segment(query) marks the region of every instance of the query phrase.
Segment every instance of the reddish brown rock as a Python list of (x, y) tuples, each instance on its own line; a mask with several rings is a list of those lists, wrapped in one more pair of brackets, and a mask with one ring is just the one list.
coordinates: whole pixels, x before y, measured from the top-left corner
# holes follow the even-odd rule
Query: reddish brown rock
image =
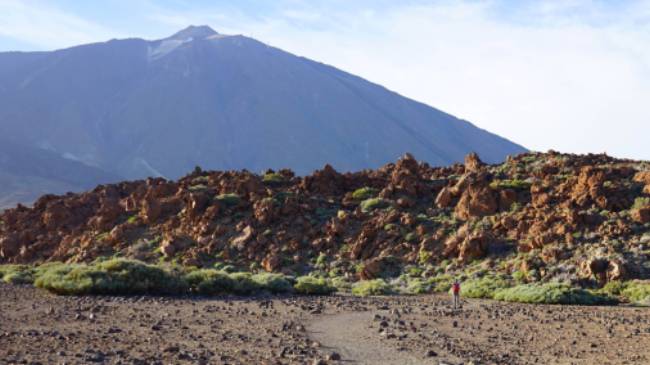
[(491, 235), (486, 232), (481, 231), (476, 233), (471, 234), (460, 244), (458, 257), (461, 262), (471, 262), (472, 260), (482, 258), (486, 255), (488, 247), (492, 239)]
[(451, 189), (447, 187), (444, 187), (439, 193), (436, 198), (435, 203), (437, 207), (442, 208), (447, 208), (451, 206), (453, 198), (453, 195)]
[(280, 267), (281, 263), (281, 259), (279, 255), (274, 253), (266, 256), (262, 262), (262, 267), (268, 272), (272, 272), (277, 271)]
[(633, 219), (635, 221), (642, 224), (649, 223), (650, 221), (650, 206), (645, 206), (647, 207), (642, 207), (634, 209), (631, 212), (631, 216)]
[(470, 185), (463, 193), (455, 209), (455, 215), (459, 218), (465, 220), (474, 217), (481, 217), (494, 214), (498, 211), (498, 204), (494, 191), (486, 185), (482, 184)]
[(11, 234), (0, 238), (0, 257), (7, 259), (11, 258), (15, 256), (19, 253), (20, 247), (20, 242), (16, 234)]
[(481, 161), (481, 160), (478, 155), (474, 152), (471, 153), (467, 155), (466, 155), (464, 159), (464, 163), (466, 171), (473, 172), (475, 172), (479, 170), (486, 165)]
[(500, 211), (509, 211), (512, 207), (513, 204), (517, 202), (517, 194), (514, 190), (508, 189), (504, 189), (499, 192), (498, 205)]
[(245, 245), (252, 239), (253, 235), (253, 228), (250, 226), (246, 226), (242, 231), (240, 235), (235, 238), (231, 241), (232, 246), (234, 246), (237, 250), (241, 251), (243, 250)]
[(314, 193), (317, 193), (325, 195), (333, 195), (342, 193), (345, 182), (345, 178), (334, 169), (331, 165), (327, 164), (322, 170), (317, 170), (310, 176), (305, 176), (302, 180), (300, 185), (303, 190)]
[(172, 235), (168, 235), (170, 236), (165, 237), (162, 242), (160, 248), (162, 253), (168, 258), (174, 257), (178, 253), (184, 250), (190, 246), (191, 241), (185, 237), (180, 237)]
[(650, 185), (650, 171), (641, 171), (637, 173), (633, 176), (633, 181), (645, 184), (646, 185)]

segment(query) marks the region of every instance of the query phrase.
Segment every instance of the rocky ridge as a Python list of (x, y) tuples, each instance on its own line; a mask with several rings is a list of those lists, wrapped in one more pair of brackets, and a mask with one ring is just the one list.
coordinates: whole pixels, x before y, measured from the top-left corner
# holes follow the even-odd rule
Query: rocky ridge
[(260, 176), (247, 171), (195, 171), (175, 182), (157, 178), (100, 186), (86, 193), (41, 197), (31, 208), (19, 205), (0, 214), (0, 263), (89, 262), (99, 257), (122, 256), (153, 262), (164, 260), (187, 265), (208, 267), (220, 262), (255, 270), (305, 273), (316, 270), (363, 280), (400, 273), (406, 266), (440, 267), (452, 272), (479, 260), (486, 269), (510, 273), (520, 270), (530, 282), (558, 278), (585, 285), (602, 285), (611, 280), (646, 279), (650, 274), (650, 267), (645, 265), (650, 251), (650, 163), (617, 159), (604, 155), (571, 155), (552, 152), (520, 154), (499, 165), (485, 165), (475, 153), (467, 156), (464, 164), (434, 168), (408, 155), (379, 169), (341, 174), (329, 166), (301, 178), (289, 170), (268, 171)]

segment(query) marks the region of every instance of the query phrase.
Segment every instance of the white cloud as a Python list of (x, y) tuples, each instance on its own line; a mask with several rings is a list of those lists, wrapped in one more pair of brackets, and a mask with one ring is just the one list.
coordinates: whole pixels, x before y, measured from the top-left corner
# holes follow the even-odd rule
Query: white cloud
[(648, 2), (637, 2), (611, 13), (612, 9), (601, 9), (585, 1), (574, 1), (569, 5), (548, 1), (545, 6), (524, 8), (518, 13), (519, 22), (506, 21), (494, 10), (495, 2), (448, 3), (404, 7), (386, 12), (371, 12), (333, 15), (337, 30), (300, 28), (281, 18), (242, 24), (242, 30), (275, 46), (331, 64), (475, 123), (480, 126), (536, 150), (553, 149), (570, 152), (606, 152), (618, 156), (650, 159), (650, 147), (646, 140), (650, 130), (650, 113), (646, 110), (650, 96), (650, 29), (648, 25)]
[(0, 0), (0, 36), (11, 38), (42, 49), (60, 48), (112, 38), (123, 37), (122, 33), (116, 32), (75, 15), (60, 10), (44, 2), (32, 0)]

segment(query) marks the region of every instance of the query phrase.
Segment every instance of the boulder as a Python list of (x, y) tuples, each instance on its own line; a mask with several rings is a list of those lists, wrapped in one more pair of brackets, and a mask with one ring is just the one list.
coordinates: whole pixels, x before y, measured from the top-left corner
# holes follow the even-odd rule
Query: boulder
[(392, 173), (390, 183), (394, 188), (395, 191), (411, 196), (417, 196), (419, 192), (424, 189), (420, 186), (420, 180), (418, 164), (414, 157), (411, 154), (407, 153), (398, 160)]
[(271, 253), (265, 257), (261, 264), (264, 269), (268, 272), (273, 272), (277, 271), (280, 267), (281, 263), (281, 259), (279, 255), (276, 253)]
[(436, 206), (440, 208), (447, 208), (451, 206), (453, 198), (453, 195), (451, 189), (447, 187), (444, 187), (438, 194), (435, 201)]
[(252, 239), (254, 232), (253, 233), (253, 228), (249, 225), (242, 230), (242, 231), (240, 235), (234, 238), (231, 242), (232, 246), (234, 246), (238, 251), (242, 251), (247, 243)]
[(617, 280), (621, 281), (629, 279), (628, 274), (627, 264), (623, 259), (615, 258), (593, 257), (583, 262), (582, 269), (584, 276), (591, 278), (595, 278), (601, 286), (605, 285), (607, 282)]
[(16, 234), (10, 234), (0, 238), (0, 256), (4, 259), (9, 259), (19, 254), (20, 248), (20, 242)]
[(486, 255), (489, 243), (492, 239), (490, 235), (487, 232), (481, 231), (480, 232), (474, 233), (465, 238), (460, 245), (459, 249), (459, 253), (458, 257), (460, 261), (467, 263), (473, 261), (471, 260), (482, 258)]
[(641, 183), (646, 185), (650, 185), (650, 171), (641, 171), (637, 173), (633, 176), (633, 181)]
[(325, 195), (333, 195), (341, 193), (344, 190), (345, 180), (344, 176), (337, 172), (331, 165), (327, 164), (322, 170), (317, 170), (310, 176), (305, 176), (301, 181), (300, 185), (301, 189), (309, 192), (322, 194)]
[(498, 203), (493, 190), (486, 185), (481, 184), (479, 185), (470, 185), (463, 193), (455, 209), (455, 215), (459, 218), (465, 220), (475, 217), (481, 217), (495, 214), (498, 209)]
[(466, 171), (473, 172), (475, 172), (479, 170), (486, 165), (482, 162), (477, 153), (473, 152), (465, 156), (464, 160), (464, 164)]
[(185, 237), (181, 237), (173, 235), (167, 235), (163, 240), (161, 244), (161, 251), (165, 257), (170, 258), (182, 251), (188, 248), (191, 244), (191, 240)]

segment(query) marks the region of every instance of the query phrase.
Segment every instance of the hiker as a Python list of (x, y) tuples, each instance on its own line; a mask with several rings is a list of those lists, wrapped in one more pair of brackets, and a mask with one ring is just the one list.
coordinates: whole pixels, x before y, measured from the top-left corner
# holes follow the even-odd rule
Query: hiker
[(458, 280), (456, 279), (453, 284), (452, 286), (453, 302), (453, 308), (457, 310), (460, 306), (460, 284)]

